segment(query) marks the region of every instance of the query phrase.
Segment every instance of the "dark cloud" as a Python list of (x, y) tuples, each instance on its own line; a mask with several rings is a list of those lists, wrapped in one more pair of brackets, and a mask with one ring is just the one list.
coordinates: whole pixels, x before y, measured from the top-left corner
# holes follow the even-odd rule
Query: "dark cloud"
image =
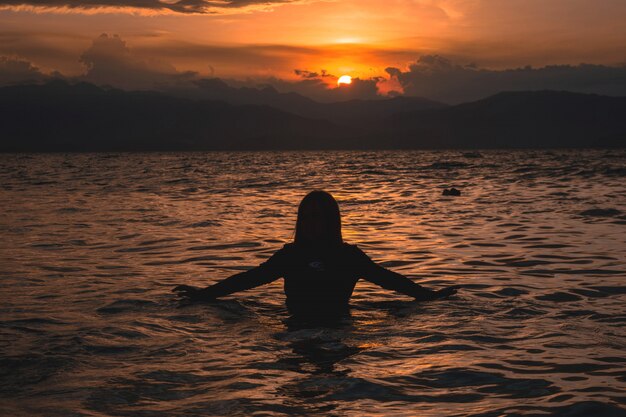
[(172, 12), (186, 14), (201, 14), (210, 13), (214, 14), (227, 11), (229, 9), (242, 9), (256, 6), (261, 7), (265, 7), (276, 4), (288, 3), (293, 0), (219, 0), (215, 1), (205, 0), (88, 0), (69, 1), (71, 0), (0, 0), (0, 7), (13, 8), (28, 6), (34, 8), (53, 9), (57, 8), (73, 10), (83, 10), (109, 8), (143, 10), (153, 12)]
[(287, 80), (274, 77), (261, 78), (245, 80), (226, 80), (228, 84), (237, 87), (244, 87), (263, 88), (269, 86), (282, 93), (286, 93), (293, 92), (313, 99), (320, 102), (330, 102), (343, 101), (357, 99), (380, 99), (384, 97), (379, 94), (377, 85), (382, 79), (377, 77), (367, 79), (353, 78), (352, 84), (348, 85), (338, 86), (337, 81), (338, 77), (323, 70), (316, 72), (299, 70), (295, 70), (297, 75), (300, 75), (301, 79), (297, 80)]
[(319, 73), (306, 70), (294, 69), (294, 73), (304, 79), (312, 79), (330, 77), (334, 77), (333, 75), (328, 73), (326, 70), (322, 69)]
[(399, 69), (391, 67), (389, 67), (384, 70), (389, 76), (389, 78), (381, 78), (377, 85), (379, 94), (385, 95), (391, 97), (397, 96), (404, 95), (404, 88), (398, 77), (403, 73)]
[(391, 77), (398, 77), (403, 73), (398, 69), (393, 67), (389, 67), (385, 69), (385, 72)]
[(296, 69), (295, 68), (294, 73), (304, 79), (312, 79), (319, 78), (319, 74), (317, 72), (313, 72), (306, 70), (302, 70)]
[(196, 72), (179, 72), (172, 65), (156, 60), (145, 60), (137, 57), (120, 37), (116, 35), (110, 36), (104, 33), (93, 41), (92, 46), (81, 55), (80, 60), (87, 68), (87, 72), (79, 78), (85, 81), (92, 82), (96, 84), (106, 84), (125, 89), (152, 89), (179, 83), (183, 83), (196, 78)]
[(386, 69), (387, 73), (398, 80), (406, 95), (421, 96), (450, 103), (457, 103), (475, 100), (504, 91), (541, 90), (558, 90), (619, 96), (626, 96), (626, 66), (610, 66), (585, 64), (575, 65), (557, 65), (535, 68), (529, 66), (513, 69), (495, 70), (480, 68), (474, 64), (460, 65), (438, 55), (426, 55), (421, 57), (404, 71), (391, 67)]
[(25, 60), (3, 56), (0, 56), (0, 85), (7, 85), (25, 83), (39, 82), (45, 79), (47, 77), (40, 70), (29, 62)]

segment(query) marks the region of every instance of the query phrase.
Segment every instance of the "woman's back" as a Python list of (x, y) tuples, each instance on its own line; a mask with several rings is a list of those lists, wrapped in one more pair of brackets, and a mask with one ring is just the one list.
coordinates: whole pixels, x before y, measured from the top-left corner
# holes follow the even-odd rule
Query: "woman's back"
[(292, 243), (286, 245), (266, 262), (273, 271), (284, 278), (284, 287), (287, 305), (291, 313), (304, 314), (313, 314), (320, 310), (336, 312), (347, 310), (349, 301), (355, 286), (369, 259), (355, 246), (345, 243), (332, 247), (314, 248), (300, 246)]

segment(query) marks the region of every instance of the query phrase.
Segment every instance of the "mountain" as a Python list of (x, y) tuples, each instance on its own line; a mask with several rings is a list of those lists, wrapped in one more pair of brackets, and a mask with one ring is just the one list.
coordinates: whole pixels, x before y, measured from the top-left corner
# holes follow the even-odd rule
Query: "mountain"
[(449, 148), (461, 147), (478, 148), (527, 148), (626, 146), (626, 97), (614, 97), (554, 91), (527, 91), (523, 92), (504, 92), (481, 100), (440, 109), (399, 113), (391, 117), (386, 124), (393, 127), (394, 140), (389, 144), (393, 147), (407, 148), (424, 147)]
[(131, 92), (97, 87), (88, 83), (70, 84), (63, 81), (56, 81), (41, 85), (16, 86), (0, 88), (0, 124), (2, 128), (1, 151), (102, 151), (129, 150), (192, 150), (215, 149), (261, 149), (288, 148), (296, 142), (298, 148), (328, 147), (340, 137), (352, 134), (328, 121), (311, 119), (284, 112), (267, 106), (242, 105), (237, 106), (217, 101), (184, 99), (151, 92)]
[(193, 99), (222, 101), (237, 105), (264, 105), (304, 117), (329, 120), (337, 124), (359, 128), (365, 125), (370, 126), (383, 120), (400, 111), (416, 111), (428, 109), (438, 109), (447, 107), (446, 104), (419, 97), (398, 97), (386, 99), (368, 100), (349, 100), (330, 103), (320, 103), (296, 93), (280, 93), (274, 87), (268, 86), (260, 88), (243, 87), (239, 88), (230, 86), (220, 78), (198, 80), (195, 84), (198, 88), (183, 90), (170, 90), (169, 94)]
[[(459, 105), (414, 109), (415, 101), (410, 98), (399, 98), (384, 100), (358, 100), (335, 103), (317, 103), (300, 96), (293, 99), (311, 108), (312, 115), (302, 116), (304, 106), (289, 112), (266, 105), (236, 104), (214, 100), (183, 98), (155, 92), (132, 92), (100, 87), (85, 83), (71, 84), (61, 81), (55, 81), (48, 84), (0, 87), (0, 151), (138, 151), (171, 150), (317, 149), (515, 148), (586, 147), (626, 146), (626, 98), (550, 91), (502, 93), (479, 101)], [(280, 100), (287, 99), (279, 93)]]

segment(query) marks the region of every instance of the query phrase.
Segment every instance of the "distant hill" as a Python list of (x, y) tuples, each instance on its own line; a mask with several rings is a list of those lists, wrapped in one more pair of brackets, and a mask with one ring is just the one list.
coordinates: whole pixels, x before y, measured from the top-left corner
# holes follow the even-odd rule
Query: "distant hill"
[[(276, 99), (301, 103), (301, 107), (290, 112), (267, 105), (235, 104), (222, 101), (176, 97), (156, 92), (130, 92), (81, 83), (77, 84), (55, 81), (47, 84), (4, 87), (0, 89), (0, 151), (110, 151), (288, 149), (369, 149), (583, 147), (626, 146), (626, 98), (549, 91), (502, 93), (479, 101), (452, 106), (431, 103), (424, 108), (424, 99), (398, 98), (383, 100), (358, 100), (335, 103), (317, 103), (301, 96), (287, 99), (279, 93)], [(303, 111), (307, 105), (312, 110), (309, 116)]]
[(230, 86), (219, 78), (198, 80), (196, 84), (198, 88), (187, 90), (174, 90), (169, 94), (190, 98), (205, 100), (218, 100), (237, 105), (265, 105), (304, 117), (329, 120), (337, 124), (349, 126), (362, 127), (364, 124), (370, 126), (383, 120), (400, 111), (415, 111), (427, 109), (438, 109), (447, 107), (446, 104), (420, 97), (401, 97), (373, 100), (352, 100), (329, 103), (320, 103), (296, 93), (281, 93), (271, 86), (260, 88), (243, 87), (239, 88)]
[(150, 92), (126, 92), (121, 90), (100, 88), (86, 83), (71, 85), (60, 80), (43, 85), (16, 86), (0, 88), (0, 124), (2, 128), (0, 151), (83, 151), (148, 150), (257, 149), (288, 148), (294, 143), (306, 148), (328, 147), (340, 137), (350, 136), (350, 132), (327, 121), (306, 118), (265, 106), (242, 105), (237, 106), (217, 101), (183, 99)]
[(477, 101), (441, 109), (398, 113), (387, 120), (387, 125), (393, 126), (394, 138), (390, 145), (394, 147), (427, 147), (448, 148), (452, 147), (493, 148), (599, 147), (606, 146), (626, 146), (626, 97), (614, 97), (554, 91), (534, 91), (530, 92), (505, 92)]

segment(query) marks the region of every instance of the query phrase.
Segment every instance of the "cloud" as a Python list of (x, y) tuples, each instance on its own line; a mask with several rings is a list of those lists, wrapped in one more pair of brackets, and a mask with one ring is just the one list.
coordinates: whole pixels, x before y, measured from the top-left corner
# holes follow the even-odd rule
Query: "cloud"
[(305, 70), (293, 70), (301, 78), (294, 80), (288, 80), (275, 77), (255, 78), (244, 80), (226, 80), (228, 84), (237, 87), (243, 87), (262, 88), (269, 87), (273, 88), (279, 92), (286, 93), (293, 92), (313, 99), (320, 102), (332, 102), (359, 99), (381, 99), (377, 85), (381, 79), (380, 77), (361, 79), (357, 77), (353, 78), (351, 84), (339, 86), (337, 84), (338, 77), (323, 70), (316, 72)]
[[(345, 101), (355, 99), (377, 99), (398, 95), (419, 96), (452, 104), (476, 100), (504, 91), (540, 90), (544, 89), (626, 96), (626, 65), (614, 66), (585, 64), (573, 65), (553, 65), (536, 68), (530, 66), (506, 69), (487, 69), (471, 63), (461, 64), (440, 55), (423, 55), (404, 68), (386, 67), (382, 76), (362, 77), (355, 76), (351, 85), (337, 87), (337, 75), (322, 69), (315, 70), (299, 68), (287, 71), (292, 61), (284, 57), (293, 54), (304, 56), (317, 52), (311, 48), (274, 45), (251, 45), (243, 47), (213, 46), (200, 47), (192, 45), (188, 48), (169, 46), (166, 60), (153, 58), (160, 55), (150, 48), (135, 50), (117, 35), (101, 34), (79, 57), (83, 73), (67, 73), (65, 78), (131, 90), (155, 90), (175, 93), (183, 91), (193, 96), (203, 97), (198, 82), (203, 76), (195, 71), (180, 71), (168, 62), (176, 51), (181, 54), (191, 51), (204, 57), (206, 69), (213, 65), (220, 70), (224, 61), (233, 60), (243, 68), (246, 62), (262, 63), (272, 70), (264, 74), (252, 73), (246, 78), (239, 75), (226, 79), (221, 70), (219, 76), (229, 85), (235, 87), (262, 88), (269, 86), (281, 93), (294, 92), (321, 102)], [(31, 60), (1, 51), (6, 56), (0, 56), (0, 85), (44, 81), (52, 77), (63, 77), (47, 67), (43, 71)]]
[(125, 89), (152, 89), (179, 83), (184, 83), (197, 77), (195, 72), (179, 72), (171, 65), (162, 61), (151, 59), (142, 59), (136, 56), (119, 36), (103, 34), (94, 40), (91, 46), (81, 55), (80, 60), (87, 68), (86, 72), (80, 79), (97, 84), (106, 84)]
[(167, 0), (81, 0), (77, 1), (63, 0), (0, 0), (0, 8), (6, 8), (19, 10), (30, 9), (47, 11), (96, 13), (103, 12), (136, 12), (148, 14), (170, 13), (183, 14), (226, 14), (232, 11), (244, 11), (262, 9), (266, 9), (276, 5), (295, 2), (294, 0)]
[(317, 72), (313, 72), (306, 70), (295, 69), (294, 72), (295, 74), (304, 79), (315, 79), (319, 77), (319, 75)]
[(384, 70), (389, 75), (388, 79), (381, 77), (377, 85), (379, 94), (387, 96), (395, 96), (404, 95), (405, 91), (403, 86), (399, 79), (400, 74), (401, 76), (401, 71), (396, 68), (389, 67)]
[(45, 79), (47, 76), (41, 72), (38, 68), (28, 61), (17, 58), (13, 58), (4, 56), (0, 56), (0, 85), (8, 85), (15, 84), (39, 82)]
[(575, 92), (590, 93), (618, 96), (626, 96), (626, 66), (611, 66), (586, 64), (572, 65), (552, 65), (539, 68), (528, 66), (512, 69), (496, 70), (481, 68), (473, 64), (460, 65), (438, 55), (426, 55), (419, 58), (405, 70), (393, 67), (387, 68), (386, 72), (393, 78), (397, 79), (406, 95), (421, 96), (450, 103), (457, 103), (475, 100), (504, 91), (537, 90), (563, 90)]

